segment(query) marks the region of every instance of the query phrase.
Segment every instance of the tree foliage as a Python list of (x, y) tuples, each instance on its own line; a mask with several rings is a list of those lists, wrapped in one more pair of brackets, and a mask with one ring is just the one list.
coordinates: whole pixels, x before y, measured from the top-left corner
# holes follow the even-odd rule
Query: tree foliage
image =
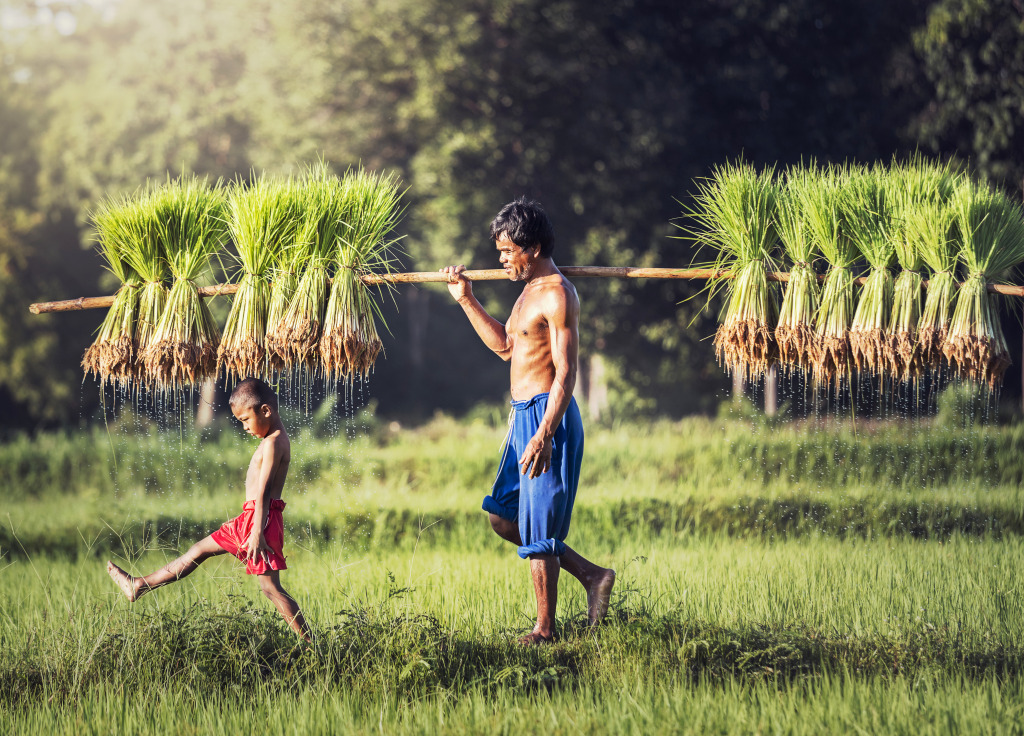
[[(101, 316), (28, 317), (24, 300), (103, 292), (100, 263), (86, 250), (88, 209), (104, 194), (127, 190), (182, 169), (223, 177), (248, 176), (253, 168), (285, 173), (322, 155), (340, 169), (354, 163), (398, 171), (409, 187), (404, 227), (410, 268), (432, 270), (448, 263), (494, 266), (486, 225), (503, 203), (523, 194), (540, 199), (555, 222), (558, 264), (679, 266), (691, 260), (689, 243), (672, 237), (692, 183), (713, 165), (742, 155), (756, 163), (886, 158), (924, 142), (942, 153), (968, 152), (994, 175), (1010, 175), (1018, 137), (1010, 117), (1021, 44), (1009, 43), (1021, 29), (996, 22), (1018, 0), (859, 0), (716, 0), (692, 4), (655, 0), (249, 0), (89, 3), (0, 0), (0, 13), (27, 21), (0, 28), (0, 211), (0, 242), (7, 275), (0, 298), (1, 343), (29, 353), (0, 352), (0, 374), (10, 397), (36, 421), (74, 417), (78, 358)], [(615, 412), (710, 410), (724, 381), (705, 341), (716, 315), (700, 312), (694, 285), (593, 280), (577, 283), (582, 299), (582, 381), (605, 380)], [(443, 290), (404, 289), (374, 388), (384, 412), (459, 410), (501, 394), (505, 367), (479, 345)], [(516, 291), (507, 285), (481, 285), (477, 291), (496, 315), (509, 307)], [(993, 72), (982, 83), (962, 70), (994, 69), (1009, 64), (1009, 82)], [(12, 366), (34, 363), (52, 367), (36, 377)], [(57, 13), (74, 14), (73, 29), (60, 34)], [(43, 392), (57, 398), (49, 410), (40, 403)]]
[(936, 152), (956, 152), (969, 159), (979, 172), (1007, 186), (1024, 190), (1024, 162), (1020, 155), (1024, 147), (1024, 3), (1019, 0), (940, 0), (930, 8), (926, 22), (914, 35), (914, 45), (921, 59), (923, 73), (931, 87), (928, 105), (913, 125), (923, 145)]

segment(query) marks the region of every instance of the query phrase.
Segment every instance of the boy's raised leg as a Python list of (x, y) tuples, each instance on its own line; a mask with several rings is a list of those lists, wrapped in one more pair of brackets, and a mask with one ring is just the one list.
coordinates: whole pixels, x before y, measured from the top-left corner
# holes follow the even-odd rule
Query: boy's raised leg
[(265, 596), (273, 603), (288, 625), (308, 643), (312, 641), (309, 628), (297, 603), (283, 588), (280, 583), (279, 571), (271, 570), (265, 574), (257, 575), (260, 587)]
[(152, 589), (177, 581), (187, 576), (197, 568), (202, 562), (210, 557), (225, 553), (225, 551), (209, 536), (196, 543), (183, 555), (148, 576), (133, 577), (109, 560), (107, 564), (107, 572), (123, 591), (131, 603)]

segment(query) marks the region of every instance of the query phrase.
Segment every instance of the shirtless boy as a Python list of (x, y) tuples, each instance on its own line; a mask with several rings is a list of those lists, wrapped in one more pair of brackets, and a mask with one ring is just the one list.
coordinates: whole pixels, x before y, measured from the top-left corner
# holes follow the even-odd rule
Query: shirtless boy
[(495, 533), (517, 546), (520, 557), (529, 559), (537, 607), (537, 622), (532, 632), (519, 641), (530, 645), (548, 642), (553, 639), (559, 569), (564, 568), (586, 588), (589, 622), (594, 626), (605, 617), (616, 573), (590, 562), (566, 545), (583, 452), (583, 430), (579, 410), (572, 395), (575, 384), (578, 352), (579, 299), (573, 286), (552, 262), (553, 228), (539, 203), (520, 199), (505, 206), (490, 225), (490, 234), (508, 278), (525, 284), (506, 325), (490, 316), (473, 294), (471, 282), (463, 275), (464, 265), (444, 267), (450, 293), (462, 307), (481, 340), (502, 359), (511, 362), (512, 417), (509, 434), (492, 491), (482, 503)]
[(229, 402), (233, 414), (247, 432), (261, 441), (252, 458), (246, 477), (246, 498), (242, 514), (192, 546), (185, 554), (150, 575), (133, 577), (111, 562), (106, 563), (108, 572), (131, 602), (153, 589), (181, 580), (193, 572), (204, 561), (213, 556), (230, 553), (246, 563), (246, 574), (256, 575), (262, 592), (270, 599), (292, 629), (306, 641), (310, 641), (310, 631), (297, 603), (280, 585), (279, 571), (286, 568), (283, 548), (282, 492), (290, 460), (290, 443), (279, 414), (276, 394), (264, 381), (248, 377), (238, 384), (232, 393)]

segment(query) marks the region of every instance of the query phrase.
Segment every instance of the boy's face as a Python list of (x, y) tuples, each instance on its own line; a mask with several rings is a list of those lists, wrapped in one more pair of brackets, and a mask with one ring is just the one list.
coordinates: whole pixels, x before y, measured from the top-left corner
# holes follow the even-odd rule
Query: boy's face
[(242, 425), (246, 432), (255, 437), (262, 439), (267, 435), (272, 424), (273, 410), (269, 405), (264, 404), (256, 408), (248, 407), (241, 408), (231, 405), (232, 414)]

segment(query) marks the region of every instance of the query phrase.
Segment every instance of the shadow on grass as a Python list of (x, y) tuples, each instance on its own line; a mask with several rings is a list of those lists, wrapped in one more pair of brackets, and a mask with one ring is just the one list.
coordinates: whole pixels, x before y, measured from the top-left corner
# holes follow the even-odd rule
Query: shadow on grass
[(113, 616), (96, 645), (83, 648), (74, 637), (35, 656), (27, 651), (0, 670), (0, 706), (45, 702), (70, 704), (83, 689), (99, 686), (127, 694), (174, 686), (200, 693), (243, 694), (265, 686), (288, 691), (300, 685), (329, 689), (337, 687), (368, 696), (388, 695), (409, 701), (438, 691), (455, 696), (470, 691), (572, 690), (587, 682), (621, 683), (624, 674), (640, 672), (652, 682), (671, 682), (681, 677), (706, 682), (770, 680), (782, 686), (823, 676), (949, 676), (970, 679), (1019, 676), (1024, 668), (1024, 649), (994, 638), (974, 644), (926, 624), (893, 637), (859, 637), (801, 627), (773, 628), (756, 623), (737, 627), (724, 627), (671, 614), (653, 615), (643, 595), (617, 596), (606, 624), (593, 631), (582, 621), (561, 622), (559, 642), (543, 647), (520, 646), (512, 633), (470, 640), (429, 613), (395, 614), (386, 601), (371, 607), (355, 607), (338, 612), (336, 623), (316, 630), (313, 646), (303, 646), (273, 612), (230, 597), (220, 604), (197, 603), (181, 611), (146, 615), (124, 608)]

